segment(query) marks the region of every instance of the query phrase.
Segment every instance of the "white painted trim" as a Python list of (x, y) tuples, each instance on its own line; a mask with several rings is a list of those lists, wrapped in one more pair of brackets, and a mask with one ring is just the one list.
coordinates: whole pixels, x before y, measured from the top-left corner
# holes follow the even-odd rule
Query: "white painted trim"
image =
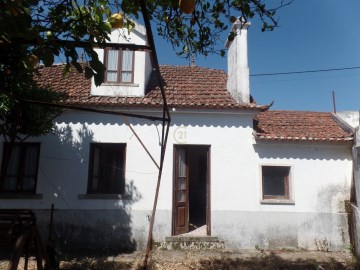
[(295, 201), (290, 199), (291, 200), (285, 200), (269, 199), (264, 199), (259, 202), (263, 205), (295, 205)]
[[(105, 84), (105, 82), (101, 84), (104, 86), (120, 86), (135, 87), (139, 87), (139, 84), (127, 83), (115, 83), (117, 82), (113, 83), (107, 82)], [(98, 95), (94, 95), (90, 94), (89, 96), (100, 96)]]
[[(201, 109), (197, 108), (184, 110), (176, 108), (173, 112), (173, 108), (170, 108), (170, 114), (185, 114), (183, 115), (191, 114), (195, 114), (197, 115), (202, 114), (207, 115), (211, 114), (222, 115), (250, 115), (254, 116), (260, 113), (260, 109), (258, 110), (244, 110), (240, 111), (232, 110), (225, 110), (205, 109)], [(136, 106), (132, 107), (118, 109), (113, 107), (117, 105), (115, 104), (109, 104), (111, 107), (111, 111), (120, 112), (136, 112), (137, 114), (146, 113), (161, 114), (164, 112), (160, 109), (154, 108), (150, 108), (146, 109), (137, 107)], [(108, 110), (110, 106), (98, 106), (91, 105), (87, 106), (90, 108), (94, 108)], [(98, 95), (91, 95), (94, 96), (100, 96)]]

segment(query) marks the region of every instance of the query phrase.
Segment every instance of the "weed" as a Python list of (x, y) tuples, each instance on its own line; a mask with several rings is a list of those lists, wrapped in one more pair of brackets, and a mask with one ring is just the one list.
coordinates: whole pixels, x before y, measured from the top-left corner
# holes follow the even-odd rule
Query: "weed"
[(320, 240), (316, 239), (314, 241), (316, 247), (318, 251), (322, 251), (329, 252), (330, 250), (331, 245), (326, 238), (324, 240)]

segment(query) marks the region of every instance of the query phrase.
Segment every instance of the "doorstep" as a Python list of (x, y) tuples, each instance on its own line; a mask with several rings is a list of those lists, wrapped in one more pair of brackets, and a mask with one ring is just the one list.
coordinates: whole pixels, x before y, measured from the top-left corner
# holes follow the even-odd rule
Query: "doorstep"
[(178, 235), (180, 236), (173, 236), (165, 237), (165, 242), (157, 242), (156, 248), (160, 250), (211, 250), (224, 249), (225, 247), (224, 241), (220, 241), (218, 237), (208, 236), (184, 236)]

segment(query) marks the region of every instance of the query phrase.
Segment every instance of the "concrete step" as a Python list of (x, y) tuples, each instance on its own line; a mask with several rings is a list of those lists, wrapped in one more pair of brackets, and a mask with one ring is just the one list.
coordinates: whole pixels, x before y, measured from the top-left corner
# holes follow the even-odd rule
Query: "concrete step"
[(224, 249), (225, 245), (223, 241), (219, 240), (218, 237), (206, 236), (172, 236), (166, 237), (164, 242), (158, 242), (156, 246), (157, 249), (164, 250), (207, 250)]

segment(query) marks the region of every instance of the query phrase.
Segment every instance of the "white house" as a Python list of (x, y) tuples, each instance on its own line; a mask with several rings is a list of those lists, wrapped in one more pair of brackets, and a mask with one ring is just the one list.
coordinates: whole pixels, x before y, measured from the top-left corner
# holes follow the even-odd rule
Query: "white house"
[[(238, 34), (229, 45), (229, 75), (222, 71), (195, 66), (160, 66), (161, 73), (172, 117), (154, 228), (154, 240), (164, 241), (165, 237), (185, 234), (197, 229), (200, 235), (218, 237), (228, 248), (278, 248), (287, 247), (326, 250), (340, 250), (349, 247), (349, 236), (345, 203), (349, 200), (352, 177), (352, 133), (345, 129), (335, 115), (328, 113), (292, 111), (269, 111), (269, 106), (255, 104), (250, 95), (247, 55), (247, 24), (242, 29), (238, 20), (232, 29)], [(146, 241), (157, 178), (160, 149), (161, 123), (135, 118), (72, 110), (67, 110), (55, 120), (56, 131), (52, 134), (16, 145), (17, 153), (12, 156), (10, 168), (0, 186), (0, 208), (30, 208), (36, 211), (39, 224), (48, 225), (50, 204), (55, 203), (55, 231), (61, 244), (66, 248), (77, 247), (119, 249), (143, 249)], [(109, 48), (98, 52), (107, 65), (106, 82), (100, 87), (96, 87), (81, 74), (73, 72), (67, 77), (62, 79), (62, 65), (40, 69), (40, 83), (66, 95), (65, 104), (117, 111), (143, 113), (160, 116), (162, 103), (158, 83), (146, 52), (115, 51)], [(131, 33), (127, 41), (119, 39), (119, 30), (112, 31), (112, 41), (146, 44), (146, 32), (141, 27)]]

